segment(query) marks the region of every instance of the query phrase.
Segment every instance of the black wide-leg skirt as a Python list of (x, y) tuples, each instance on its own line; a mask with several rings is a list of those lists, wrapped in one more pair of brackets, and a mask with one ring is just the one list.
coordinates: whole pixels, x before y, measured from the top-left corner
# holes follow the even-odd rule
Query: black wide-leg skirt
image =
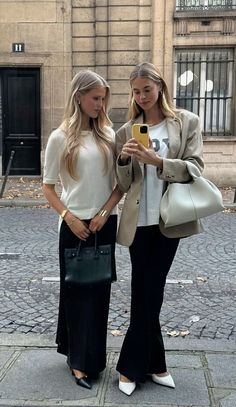
[[(67, 363), (71, 368), (83, 371), (87, 374), (96, 375), (104, 369), (106, 365), (106, 347), (107, 329), (111, 284), (71, 288), (65, 287), (65, 275), (64, 252), (65, 248), (70, 248), (77, 247), (79, 240), (71, 231), (67, 224), (63, 221), (60, 229), (59, 246), (60, 276), (60, 290), (59, 309), (58, 324), (56, 342), (58, 346), (57, 351), (67, 356)], [(111, 215), (102, 229), (98, 233), (98, 244), (112, 244), (113, 280), (116, 280), (115, 259), (115, 245), (117, 225), (117, 215)], [(94, 235), (92, 235), (84, 242), (81, 243), (85, 246), (92, 246), (94, 243)]]

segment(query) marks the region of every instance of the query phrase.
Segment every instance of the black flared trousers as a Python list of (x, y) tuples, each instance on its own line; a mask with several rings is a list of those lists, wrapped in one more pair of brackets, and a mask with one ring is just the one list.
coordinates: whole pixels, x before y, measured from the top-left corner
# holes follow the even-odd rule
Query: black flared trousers
[[(88, 374), (95, 376), (105, 368), (106, 364), (106, 350), (107, 324), (109, 307), (111, 284), (94, 285), (72, 288), (65, 285), (65, 273), (64, 252), (65, 248), (72, 248), (78, 246), (79, 240), (71, 231), (65, 222), (62, 222), (60, 230), (59, 249), (60, 271), (60, 296), (58, 324), (56, 342), (58, 346), (57, 351), (67, 356), (67, 362), (70, 368), (81, 370)], [(105, 225), (98, 233), (98, 244), (112, 244), (113, 277), (114, 281), (116, 277), (115, 264), (115, 245), (117, 225), (117, 215), (112, 215), (108, 219)], [(94, 235), (92, 235), (81, 245), (90, 246), (94, 245)]]
[(165, 352), (159, 319), (164, 293), (164, 289), (167, 275), (175, 255), (179, 242), (178, 238), (170, 239), (161, 234), (158, 224), (153, 226), (138, 227), (135, 236), (134, 240), (130, 248), (130, 255), (132, 267), (131, 298), (131, 309), (130, 324), (123, 343), (117, 366), (117, 370), (123, 375), (136, 382), (144, 382), (146, 378), (147, 374), (166, 372)]

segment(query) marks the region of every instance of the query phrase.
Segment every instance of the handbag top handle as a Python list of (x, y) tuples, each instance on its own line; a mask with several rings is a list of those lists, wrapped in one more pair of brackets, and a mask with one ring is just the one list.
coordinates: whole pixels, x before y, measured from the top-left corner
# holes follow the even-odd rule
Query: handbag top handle
[[(99, 255), (98, 246), (98, 241), (97, 232), (95, 232), (94, 237), (94, 250), (95, 256), (98, 256)], [(78, 258), (80, 255), (82, 243), (83, 241), (80, 239), (77, 249), (77, 253), (76, 251)]]
[(186, 162), (186, 166), (190, 175), (193, 177), (191, 178), (197, 178), (201, 176), (201, 173), (197, 166), (192, 163), (193, 162), (187, 161)]

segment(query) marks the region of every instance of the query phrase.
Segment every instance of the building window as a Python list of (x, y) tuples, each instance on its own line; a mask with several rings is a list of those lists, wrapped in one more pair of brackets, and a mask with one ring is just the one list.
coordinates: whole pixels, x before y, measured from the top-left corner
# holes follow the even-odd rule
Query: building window
[(229, 10), (236, 9), (236, 0), (177, 0), (176, 3), (176, 11), (206, 10), (210, 10), (214, 9), (218, 10)]
[(214, 50), (210, 51), (200, 50), (195, 51), (177, 51), (175, 63), (175, 79), (174, 90), (176, 106), (184, 108), (193, 112), (200, 116), (203, 131), (205, 136), (228, 136), (232, 134), (231, 130), (233, 75), (233, 52), (230, 50)]

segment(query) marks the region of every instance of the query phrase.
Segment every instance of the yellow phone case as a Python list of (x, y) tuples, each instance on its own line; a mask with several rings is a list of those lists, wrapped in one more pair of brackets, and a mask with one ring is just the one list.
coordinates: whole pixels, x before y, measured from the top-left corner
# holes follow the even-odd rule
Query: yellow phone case
[(148, 148), (149, 146), (149, 130), (148, 125), (144, 124), (137, 124), (137, 123), (132, 125), (132, 137), (144, 145), (144, 147)]

